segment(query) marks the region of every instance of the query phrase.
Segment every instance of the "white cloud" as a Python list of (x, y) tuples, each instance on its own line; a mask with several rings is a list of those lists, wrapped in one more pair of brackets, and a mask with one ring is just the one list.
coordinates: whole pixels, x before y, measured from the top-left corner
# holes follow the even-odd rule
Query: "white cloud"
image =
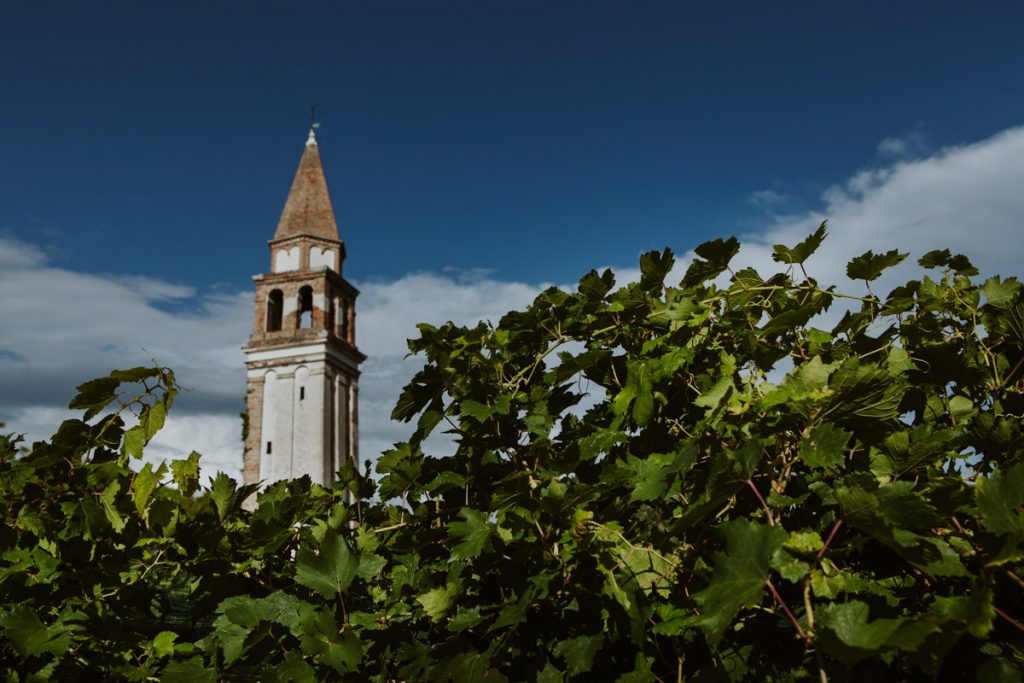
[[(180, 413), (172, 410), (163, 429), (146, 448), (143, 461), (157, 465), (161, 462), (184, 458), (193, 450), (202, 454), (201, 462), (205, 479), (220, 470), (237, 479), (241, 480), (240, 443), (241, 419), (236, 415)], [(25, 446), (29, 446), (35, 441), (49, 438), (63, 420), (81, 417), (81, 411), (71, 411), (55, 405), (34, 405), (10, 410), (4, 417), (6, 424), (4, 432), (25, 433)], [(129, 417), (126, 421), (129, 426), (135, 422)]]
[(179, 381), (189, 390), (182, 394), (164, 432), (153, 447), (154, 455), (174, 449), (185, 454), (193, 447), (204, 453), (210, 466), (232, 470), (230, 463), (240, 450), (230, 442), (237, 442), (241, 424), (236, 414), (244, 407), (244, 378), (240, 345), (247, 335), (251, 317), (251, 294), (214, 294), (196, 297), (190, 313), (170, 313), (153, 306), (154, 301), (186, 300), (194, 294), (193, 288), (138, 275), (93, 275), (51, 266), (37, 247), (9, 238), (0, 238), (0, 290), (6, 293), (0, 301), (0, 378), (0, 421), (7, 422), (6, 430), (26, 433), (30, 440), (48, 438), (62, 420), (73, 415), (65, 407), (77, 384), (115, 369), (150, 364), (150, 357), (176, 370)]
[[(182, 303), (195, 294), (192, 288), (141, 276), (87, 274), (49, 266), (40, 252), (30, 245), (8, 239), (0, 242), (0, 262), (13, 262), (19, 266), (0, 270), (0, 290), (19, 294), (0, 298), (0, 320), (19, 322), (0, 329), (0, 416), (9, 431), (26, 432), (30, 441), (48, 437), (72, 413), (64, 408), (78, 383), (120, 368), (149, 363), (150, 354), (161, 364), (175, 369), (178, 380), (188, 390), (179, 397), (165, 427), (147, 450), (147, 460), (182, 457), (197, 449), (209, 474), (220, 469), (238, 478), (241, 464), (240, 418), (245, 393), (244, 360), (239, 347), (249, 336), (252, 317), (252, 292), (204, 294), (194, 298), (191, 309)], [(472, 324), (481, 319), (498, 320), (506, 311), (526, 306), (544, 286), (493, 280), (485, 272), (454, 272), (414, 273), (396, 280), (362, 283), (357, 326), (359, 347), (369, 355), (360, 382), (360, 452), (368, 460), (410, 434), (409, 426), (390, 422), (389, 415), (401, 389), (423, 362), (417, 358), (407, 358), (406, 338), (417, 336), (417, 322)], [(188, 312), (168, 312), (152, 305), (170, 299), (179, 299), (177, 308)]]
[(847, 284), (846, 289), (861, 293), (864, 285), (847, 281), (844, 268), (849, 259), (870, 249), (876, 252), (894, 249), (911, 252), (911, 258), (874, 287), (880, 295), (918, 269), (914, 261), (930, 249), (944, 248), (967, 255), (986, 274), (1020, 275), (1024, 258), (1024, 242), (1020, 238), (1024, 216), (1024, 128), (1017, 127), (980, 142), (947, 148), (927, 158), (900, 161), (890, 166), (856, 173), (845, 183), (823, 193), (821, 210), (777, 219), (763, 231), (745, 236), (739, 261), (767, 272), (780, 266), (771, 260), (771, 245), (778, 243), (793, 245), (814, 231), (823, 218), (829, 220), (830, 236), (807, 264), (808, 272), (821, 283)]
[(0, 269), (0, 290), (18, 295), (0, 297), (0, 319), (7, 321), (0, 333), (0, 348), (17, 354), (18, 362), (0, 362), (0, 385), (12, 388), (0, 395), (0, 410), (27, 404), (52, 404), (67, 400), (76, 384), (119, 367), (149, 364), (150, 357), (179, 371), (179, 381), (195, 391), (183, 397), (183, 403), (197, 410), (215, 406), (242, 405), (244, 390), (237, 369), (243, 358), (238, 346), (251, 319), (250, 296), (214, 294), (196, 299), (194, 313), (182, 315), (167, 312), (150, 305), (156, 291), (175, 292), (180, 286), (147, 279), (146, 287), (137, 287), (137, 278), (124, 281), (39, 264), (32, 268)]
[(192, 298), (196, 295), (195, 287), (173, 284), (145, 276), (112, 274), (105, 277), (111, 281), (126, 286), (142, 296), (145, 301), (169, 301)]
[(179, 414), (172, 411), (164, 427), (147, 447), (144, 454), (145, 461), (156, 463), (187, 457), (193, 449), (202, 455), (201, 466), (205, 477), (221, 470), (241, 481), (241, 433), (242, 421), (238, 415), (208, 414)]
[[(45, 438), (69, 412), (62, 409), (79, 382), (107, 373), (110, 369), (148, 363), (148, 354), (176, 370), (180, 381), (192, 390), (181, 396), (163, 432), (151, 447), (149, 457), (185, 456), (192, 448), (204, 454), (207, 472), (219, 468), (237, 477), (240, 464), (239, 411), (243, 409), (244, 385), (243, 357), (239, 347), (251, 332), (252, 292), (197, 294), (189, 287), (133, 274), (93, 275), (51, 266), (37, 247), (0, 236), (0, 292), (0, 303), (0, 421), (35, 438)], [(777, 218), (761, 232), (744, 236), (740, 261), (768, 274), (781, 266), (770, 259), (774, 243), (796, 244), (828, 216), (832, 234), (806, 267), (820, 283), (845, 283), (845, 290), (859, 293), (864, 285), (845, 281), (845, 264), (852, 255), (895, 248), (912, 252), (913, 259), (936, 247), (966, 254), (986, 273), (1020, 274), (1024, 245), (1019, 238), (1024, 214), (1024, 128), (1015, 128), (978, 143), (944, 149), (934, 155), (861, 172), (823, 194), (820, 211)], [(497, 280), (483, 272), (413, 273), (398, 279), (362, 282), (357, 325), (359, 346), (368, 356), (360, 383), (361, 455), (367, 460), (409, 435), (410, 427), (388, 420), (398, 393), (423, 360), (407, 357), (406, 339), (417, 335), (416, 322), (470, 324), (484, 317), (496, 321), (506, 311), (524, 307), (545, 286)], [(912, 260), (874, 289), (881, 294), (913, 269)], [(619, 284), (639, 277), (635, 265), (616, 271)], [(175, 299), (174, 313), (153, 304)]]
[(462, 324), (469, 324), (482, 319), (489, 319), (495, 322), (506, 312), (530, 302), (545, 285), (534, 286), (522, 283), (497, 281), (476, 273), (468, 277), (456, 271), (447, 274), (429, 273), (413, 273), (393, 281), (372, 281), (359, 284), (361, 290), (357, 328), (359, 336), (358, 342), (363, 351), (373, 357), (405, 355), (408, 351), (405, 341), (410, 336), (418, 336), (414, 326), (417, 321), (439, 324), (449, 320)]

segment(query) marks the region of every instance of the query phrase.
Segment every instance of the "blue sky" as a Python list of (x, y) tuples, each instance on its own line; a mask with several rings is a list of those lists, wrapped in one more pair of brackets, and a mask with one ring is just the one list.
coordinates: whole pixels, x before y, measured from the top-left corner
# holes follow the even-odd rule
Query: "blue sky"
[[(965, 243), (983, 263), (1014, 267), (1024, 163), (1014, 152), (1024, 119), (1023, 5), (1019, 3), (498, 2), (406, 2), (7, 3), (0, 11), (0, 57), (4, 66), (0, 112), (0, 259), (8, 274), (0, 314), (22, 320), (20, 331), (0, 329), (0, 419), (32, 432), (54, 415), (74, 384), (116, 364), (136, 364), (144, 348), (191, 371), (196, 390), (182, 402), (185, 417), (227, 421), (244, 386), (238, 347), (248, 334), (251, 275), (267, 268), (266, 240), (272, 235), (304, 142), (310, 104), (319, 106), (321, 152), (347, 252), (346, 275), (361, 287), (362, 349), (371, 355), (366, 392), (369, 449), (401, 436), (380, 417), (406, 373), (393, 371), (416, 316), (472, 319), (525, 303), (542, 283), (571, 283), (593, 266), (633, 267), (640, 252), (669, 245), (682, 254), (707, 238), (734, 233), (765, 243), (829, 216), (840, 243), (862, 251), (899, 233), (901, 246), (931, 248), (988, 224), (989, 231)], [(33, 318), (37, 310), (61, 311), (71, 293), (81, 297), (67, 316)], [(893, 229), (938, 220), (935, 232)], [(428, 290), (444, 304), (416, 299)]]
[(187, 284), (236, 286), (260, 267), (304, 140), (308, 106), (319, 105), (325, 163), (349, 253), (352, 277), (393, 277), (414, 269), (489, 268), (504, 277), (574, 279), (596, 264), (629, 265), (642, 250), (670, 244), (682, 250), (709, 237), (754, 226), (760, 217), (747, 200), (754, 191), (771, 189), (803, 207), (856, 168), (874, 164), (878, 141), (917, 130), (931, 147), (978, 139), (1020, 122), (1024, 101), (1023, 5), (1016, 3), (909, 2), (905, 3), (445, 2), (199, 3), (7, 3), (0, 25), (0, 49), (4, 54), (0, 223), (14, 234), (49, 246), (57, 262), (96, 271), (144, 268), (147, 273)]

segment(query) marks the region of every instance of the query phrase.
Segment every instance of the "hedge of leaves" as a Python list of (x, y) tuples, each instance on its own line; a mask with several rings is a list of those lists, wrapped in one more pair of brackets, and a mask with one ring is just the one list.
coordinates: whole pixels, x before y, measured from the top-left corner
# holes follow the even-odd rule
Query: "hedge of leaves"
[[(171, 372), (158, 367), (120, 371), (81, 386), (70, 407), (85, 410), (84, 420), (67, 420), (50, 441), (21, 452), (13, 436), (0, 443), (0, 553), (0, 657), (7, 680), (558, 681), (1021, 680), (1024, 516), (1024, 291), (1017, 279), (981, 278), (966, 258), (934, 250), (919, 261), (928, 272), (880, 299), (869, 290), (854, 295), (823, 288), (805, 274), (805, 262), (825, 237), (824, 226), (801, 244), (774, 250), (785, 272), (769, 275), (728, 267), (739, 246), (733, 238), (705, 243), (677, 287), (664, 283), (675, 261), (668, 250), (641, 256), (641, 281), (616, 289), (611, 272), (586, 274), (575, 293), (550, 288), (525, 311), (508, 313), (497, 325), (422, 327), (410, 346), (426, 363), (399, 398), (393, 417), (413, 422), (411, 438), (376, 459), (377, 478), (346, 471), (330, 490), (300, 480), (274, 484), (261, 493), (256, 512), (241, 508), (253, 491), (220, 474), (201, 488), (197, 456), (156, 468), (132, 463), (162, 424), (178, 387)], [(868, 253), (849, 262), (849, 277), (870, 282), (906, 255)], [(447, 452), (424, 453), (427, 436), (443, 430), (453, 437)], [(831, 330), (814, 327), (831, 305), (849, 308)]]

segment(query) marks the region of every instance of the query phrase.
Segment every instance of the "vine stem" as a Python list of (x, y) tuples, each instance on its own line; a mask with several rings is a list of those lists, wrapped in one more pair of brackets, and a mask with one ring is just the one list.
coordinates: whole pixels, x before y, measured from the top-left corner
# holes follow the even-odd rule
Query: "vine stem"
[(838, 530), (842, 525), (844, 519), (840, 518), (835, 522), (822, 548), (818, 553), (815, 559), (817, 563), (821, 559), (833, 540)]
[(1024, 625), (999, 608), (993, 605), (993, 609), (996, 614), (1000, 617), (1006, 621), (1011, 624), (1019, 630), (1024, 631)]
[(762, 506), (766, 514), (770, 526), (775, 526), (776, 522), (766, 501), (751, 479), (747, 479), (746, 482), (756, 495)]
[(1022, 356), (992, 393), (994, 394), (1000, 392), (1006, 388), (1011, 380), (1024, 363), (1024, 356)]
[(343, 595), (341, 591), (337, 591), (337, 594), (343, 616), (343, 628), (349, 624), (349, 617), (346, 604)]
[(781, 607), (788, 618), (793, 625), (801, 639), (804, 641), (805, 646), (811, 646), (812, 640), (801, 626), (778, 592), (771, 580), (767, 579), (766, 584), (773, 596), (777, 604)]
[[(811, 586), (811, 578), (809, 573), (804, 582), (803, 593), (803, 597), (808, 629), (811, 633), (815, 633), (814, 614), (810, 596)], [(828, 678), (824, 660), (819, 649), (815, 646), (815, 657), (818, 665), (819, 683), (828, 683)]]
[[(835, 298), (840, 298), (875, 304), (881, 303), (877, 297), (864, 297), (836, 292), (815, 287), (809, 291)], [(769, 292), (769, 296), (779, 291), (786, 290), (799, 290), (799, 287), (788, 287), (780, 285), (767, 285), (741, 288), (738, 293), (756, 292), (760, 291)], [(730, 292), (726, 291), (715, 296), (700, 300), (699, 304), (706, 305), (717, 302), (729, 296)], [(668, 311), (657, 311), (652, 313), (647, 317), (654, 318), (668, 315)], [(616, 328), (612, 326), (595, 332), (595, 335)]]

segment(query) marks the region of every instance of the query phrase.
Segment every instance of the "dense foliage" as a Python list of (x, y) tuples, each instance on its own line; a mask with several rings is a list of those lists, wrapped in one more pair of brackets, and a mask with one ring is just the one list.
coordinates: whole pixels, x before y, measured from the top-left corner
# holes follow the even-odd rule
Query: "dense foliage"
[[(13, 437), (0, 444), (0, 493), (5, 506), (0, 538), (0, 657), (9, 680), (215, 680), (516, 681), (1018, 680), (1023, 657), (1024, 542), (1024, 290), (1016, 279), (981, 279), (966, 258), (934, 250), (919, 261), (930, 272), (884, 298), (821, 288), (803, 269), (825, 234), (824, 226), (801, 244), (774, 250), (786, 271), (769, 276), (727, 266), (740, 245), (732, 238), (702, 244), (678, 287), (664, 282), (675, 261), (667, 250), (641, 256), (641, 281), (616, 289), (611, 272), (588, 273), (575, 293), (550, 288), (525, 311), (509, 313), (496, 325), (422, 327), (410, 347), (427, 361), (401, 396), (393, 417), (416, 422), (412, 437), (377, 459), (378, 479), (347, 471), (332, 490), (293, 480), (269, 486), (251, 514), (241, 507), (252, 491), (221, 474), (203, 489), (196, 456), (165, 466), (128, 467), (161, 425), (178, 387), (168, 369), (137, 368), (84, 384), (70, 406), (86, 413), (20, 456)], [(906, 255), (866, 253), (847, 266), (850, 278), (870, 282)], [(446, 452), (424, 453), (428, 436), (444, 429), (455, 439)], [(814, 327), (824, 310), (849, 304), (832, 329)]]

